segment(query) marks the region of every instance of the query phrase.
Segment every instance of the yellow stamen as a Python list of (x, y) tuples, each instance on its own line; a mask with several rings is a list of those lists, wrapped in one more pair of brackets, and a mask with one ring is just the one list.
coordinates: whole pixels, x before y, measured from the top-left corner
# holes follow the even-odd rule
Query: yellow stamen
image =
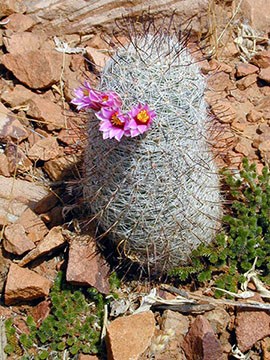
[(106, 95), (105, 94), (102, 98), (102, 101), (105, 102), (110, 98)]
[(89, 94), (89, 90), (85, 89), (83, 91), (84, 96), (88, 96)]
[(150, 118), (150, 117), (147, 111), (145, 110), (143, 110), (139, 112), (136, 117), (138, 121), (144, 124), (148, 122)]
[(120, 119), (119, 119), (117, 115), (119, 114), (117, 112), (115, 113), (111, 116), (111, 123), (116, 126), (122, 126), (123, 124)]

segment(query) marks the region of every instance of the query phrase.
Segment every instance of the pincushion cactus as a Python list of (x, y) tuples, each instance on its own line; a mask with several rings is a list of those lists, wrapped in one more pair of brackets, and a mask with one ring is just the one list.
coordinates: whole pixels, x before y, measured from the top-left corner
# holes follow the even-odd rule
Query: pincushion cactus
[(108, 235), (125, 255), (147, 268), (152, 273), (162, 273), (172, 269), (186, 262), (192, 250), (202, 243), (211, 243), (219, 226), (222, 210), (218, 175), (208, 141), (209, 117), (206, 103), (203, 97), (206, 81), (186, 47), (174, 36), (158, 31), (153, 35), (149, 32), (132, 37), (129, 45), (119, 48), (101, 73), (99, 92), (113, 91), (122, 100), (122, 111), (128, 114), (142, 104), (155, 113), (155, 118), (143, 134), (136, 133), (134, 137), (124, 136), (119, 139), (104, 139), (100, 130), (100, 117), (93, 114), (89, 121), (88, 144), (86, 148), (85, 161), (84, 197), (90, 208), (94, 218), (97, 222), (99, 236)]

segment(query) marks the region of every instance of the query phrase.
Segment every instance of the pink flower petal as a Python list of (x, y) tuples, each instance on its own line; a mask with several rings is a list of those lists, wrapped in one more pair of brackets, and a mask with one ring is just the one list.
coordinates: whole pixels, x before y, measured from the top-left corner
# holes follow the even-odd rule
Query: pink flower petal
[(128, 114), (130, 116), (130, 120), (125, 127), (126, 131), (130, 130), (130, 133), (131, 137), (134, 137), (145, 132), (151, 127), (153, 120), (153, 119), (156, 115), (155, 111), (150, 109), (148, 105), (148, 104), (143, 105), (139, 103), (130, 110)]

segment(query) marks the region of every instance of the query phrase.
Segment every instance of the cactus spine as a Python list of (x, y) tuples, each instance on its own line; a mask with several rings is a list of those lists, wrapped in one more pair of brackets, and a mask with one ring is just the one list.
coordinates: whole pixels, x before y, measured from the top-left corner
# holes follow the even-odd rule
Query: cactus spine
[(115, 140), (103, 140), (98, 128), (98, 120), (93, 116), (89, 122), (89, 136), (85, 159), (85, 172), (84, 195), (98, 224), (100, 231), (110, 236), (116, 244), (121, 244), (125, 254), (149, 269), (153, 273), (161, 273), (174, 268), (186, 262), (190, 253), (201, 243), (211, 243), (218, 228), (221, 216), (221, 199), (217, 171), (208, 142), (209, 119), (206, 102), (203, 97), (206, 81), (184, 45), (175, 38), (161, 31), (153, 35), (149, 33), (134, 37), (128, 46), (120, 48), (106, 65), (101, 75), (100, 90), (114, 90), (123, 99), (123, 110), (127, 110), (137, 102), (146, 103), (156, 111), (157, 115), (150, 130), (142, 135), (134, 138), (123, 138), (119, 143)]

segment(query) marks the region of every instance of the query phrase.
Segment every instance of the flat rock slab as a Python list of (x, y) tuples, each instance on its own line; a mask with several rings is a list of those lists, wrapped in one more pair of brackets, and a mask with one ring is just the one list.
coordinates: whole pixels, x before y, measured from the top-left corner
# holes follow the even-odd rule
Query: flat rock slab
[(36, 183), (23, 180), (19, 179), (9, 178), (3, 177), (5, 176), (0, 176), (0, 198), (9, 199), (9, 200), (13, 198), (28, 205), (31, 208), (41, 199), (49, 193), (44, 186), (36, 184)]
[(25, 302), (44, 297), (48, 295), (52, 284), (52, 282), (44, 277), (28, 269), (22, 268), (17, 265), (13, 263), (10, 266), (5, 289), (4, 297), (6, 305), (10, 305), (22, 302)]
[(106, 340), (108, 360), (137, 360), (146, 350), (150, 346), (153, 335), (154, 337), (155, 327), (155, 321), (154, 314), (150, 311), (148, 311), (132, 315), (118, 318), (109, 325), (107, 329)]
[(53, 159), (57, 157), (59, 153), (59, 147), (56, 138), (52, 137), (48, 137), (39, 140), (29, 149), (28, 153), (28, 157), (32, 160), (38, 160), (47, 161)]
[(270, 5), (270, 0), (243, 0), (241, 3), (241, 10), (242, 14), (244, 17), (248, 22), (248, 23), (251, 27), (259, 32), (264, 31), (270, 27), (270, 15), (269, 11)]
[(27, 237), (26, 232), (24, 228), (21, 224), (15, 223), (11, 225), (6, 227), (4, 232), (5, 236), (3, 243), (4, 248), (6, 251), (16, 255), (21, 255), (35, 248), (35, 244)]
[(19, 266), (23, 266), (27, 264), (35, 259), (52, 251), (62, 246), (66, 241), (62, 234), (62, 228), (59, 226), (51, 229), (44, 239), (41, 240), (35, 248), (31, 251), (19, 262)]
[(31, 182), (19, 179), (9, 178), (0, 175), (0, 224), (8, 224), (14, 222), (29, 208), (34, 208), (37, 202), (47, 195), (48, 193), (44, 186)]
[(239, 311), (236, 317), (236, 333), (237, 345), (239, 349), (243, 352), (248, 351), (257, 341), (262, 339), (270, 335), (270, 316), (266, 312), (260, 311)]
[(75, 284), (82, 285), (86, 285), (95, 287), (98, 291), (104, 294), (108, 294), (110, 289), (109, 284), (108, 277), (109, 271), (109, 267), (105, 261), (97, 251), (96, 245), (94, 239), (88, 237), (88, 241), (83, 242), (79, 239), (72, 242), (69, 249), (69, 257), (66, 275), (66, 280)]
[(27, 103), (28, 106), (27, 115), (41, 121), (39, 122), (50, 131), (57, 129), (65, 128), (65, 117), (62, 108), (58, 105), (47, 99), (39, 98), (35, 96), (30, 99)]
[(19, 142), (27, 138), (29, 134), (27, 130), (19, 120), (14, 117), (12, 113), (3, 113), (2, 110), (2, 106), (0, 109), (0, 139), (6, 142), (10, 138)]
[(23, 32), (29, 29), (36, 23), (32, 17), (21, 13), (14, 13), (9, 16), (8, 16), (7, 20), (9, 20), (9, 21), (5, 26), (6, 29), (16, 32)]
[(6, 48), (7, 52), (14, 54), (20, 53), (23, 54), (27, 52), (31, 49), (32, 51), (40, 49), (45, 43), (46, 45), (46, 41), (48, 42), (46, 34), (40, 34), (29, 32), (22, 32), (20, 33), (15, 33), (6, 37), (4, 35), (3, 41)]
[(264, 50), (255, 54), (252, 58), (250, 62), (261, 68), (266, 68), (270, 66), (270, 50)]
[[(65, 34), (89, 34), (91, 29), (95, 29), (99, 26), (113, 25), (116, 20), (126, 16), (137, 15), (149, 11), (149, 2), (142, 0), (133, 0), (132, 3), (125, 3), (121, 0), (116, 0), (112, 2), (111, 0), (95, 1), (90, 3), (79, 0), (37, 0), (33, 2), (32, 0), (25, 0), (23, 2), (27, 9), (26, 14), (28, 13), (39, 20), (38, 24), (33, 28), (37, 30), (45, 28), (48, 35), (57, 35), (62, 36)], [(201, 18), (207, 12), (208, 6), (208, 0), (151, 0), (151, 13), (161, 12), (171, 14), (174, 10), (181, 14), (181, 19), (184, 24), (192, 19), (190, 26), (193, 30), (197, 27), (197, 32), (201, 26), (197, 14), (200, 14)]]
[(21, 215), (17, 221), (15, 222), (21, 224), (24, 228), (26, 232), (28, 238), (35, 243), (37, 243), (43, 239), (45, 237), (49, 230), (39, 216), (34, 213), (30, 208), (27, 208)]
[(2, 63), (7, 69), (11, 71), (18, 80), (29, 87), (35, 89), (40, 89), (47, 88), (59, 81), (61, 74), (61, 68), (63, 59), (62, 54), (51, 51), (47, 51), (38, 50), (34, 51), (28, 51), (27, 53), (7, 54), (2, 55)]

